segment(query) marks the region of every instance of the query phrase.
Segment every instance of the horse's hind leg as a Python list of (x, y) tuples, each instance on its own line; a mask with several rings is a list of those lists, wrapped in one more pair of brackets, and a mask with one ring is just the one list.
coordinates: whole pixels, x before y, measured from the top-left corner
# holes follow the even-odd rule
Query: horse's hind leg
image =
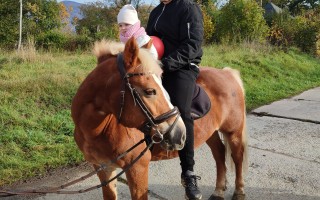
[(228, 134), (227, 140), (229, 147), (231, 151), (231, 156), (235, 166), (235, 176), (236, 174), (235, 183), (235, 189), (232, 200), (241, 200), (245, 199), (244, 187), (243, 172), (244, 156), (246, 156), (245, 154), (246, 144), (244, 140), (243, 142), (243, 138), (242, 134), (245, 134), (241, 131), (237, 132), (234, 132), (229, 135)]
[(224, 193), (226, 189), (226, 181), (227, 183), (226, 176), (225, 153), (225, 147), (221, 140), (219, 136), (218, 131), (215, 131), (214, 133), (206, 142), (210, 148), (212, 152), (214, 158), (216, 162), (217, 174), (216, 183), (216, 187), (214, 193), (210, 198), (210, 200), (215, 200), (224, 199)]
[[(104, 200), (116, 200), (117, 198), (117, 190), (116, 186), (117, 182), (117, 179), (115, 179), (105, 186), (102, 187), (103, 196)], [(101, 183), (107, 182), (107, 181), (115, 176), (116, 176), (116, 168), (112, 168), (112, 170), (111, 167), (106, 170), (100, 170), (97, 174), (99, 178)], [(96, 165), (95, 165), (93, 165), (96, 170), (100, 167)]]

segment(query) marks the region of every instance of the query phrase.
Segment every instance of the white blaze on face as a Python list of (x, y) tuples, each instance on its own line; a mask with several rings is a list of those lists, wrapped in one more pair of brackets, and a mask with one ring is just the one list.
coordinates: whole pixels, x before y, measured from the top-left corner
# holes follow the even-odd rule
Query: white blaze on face
[(172, 109), (174, 108), (170, 101), (170, 97), (168, 93), (165, 89), (162, 84), (161, 78), (157, 76), (154, 74), (152, 74), (152, 75), (156, 82), (159, 86), (161, 89), (163, 93), (166, 98), (168, 104), (171, 109)]

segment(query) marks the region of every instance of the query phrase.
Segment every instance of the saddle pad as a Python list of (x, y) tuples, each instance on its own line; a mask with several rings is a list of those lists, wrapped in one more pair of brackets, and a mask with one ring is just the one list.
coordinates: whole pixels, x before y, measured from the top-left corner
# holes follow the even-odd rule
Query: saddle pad
[(194, 120), (198, 119), (202, 117), (208, 113), (211, 107), (211, 103), (209, 98), (207, 94), (204, 89), (200, 87), (201, 86), (197, 84), (194, 91), (194, 94), (191, 107), (191, 115)]

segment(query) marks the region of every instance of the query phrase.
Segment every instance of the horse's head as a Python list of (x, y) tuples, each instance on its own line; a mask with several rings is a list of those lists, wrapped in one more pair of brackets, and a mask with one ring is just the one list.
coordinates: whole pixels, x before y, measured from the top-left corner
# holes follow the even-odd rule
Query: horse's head
[(116, 91), (117, 96), (116, 101), (112, 101), (114, 105), (108, 105), (114, 107), (113, 113), (117, 116), (119, 120), (124, 126), (137, 128), (148, 134), (151, 134), (153, 141), (158, 142), (167, 150), (179, 150), (183, 148), (186, 136), (186, 131), (185, 126), (180, 116), (178, 109), (171, 104), (161, 83), (161, 78), (160, 78), (162, 71), (159, 64), (146, 49), (140, 49), (137, 44), (134, 38), (131, 38), (125, 45), (123, 53), (118, 54), (116, 63), (118, 70), (117, 74), (120, 79), (117, 83), (118, 85), (120, 81), (120, 90)]

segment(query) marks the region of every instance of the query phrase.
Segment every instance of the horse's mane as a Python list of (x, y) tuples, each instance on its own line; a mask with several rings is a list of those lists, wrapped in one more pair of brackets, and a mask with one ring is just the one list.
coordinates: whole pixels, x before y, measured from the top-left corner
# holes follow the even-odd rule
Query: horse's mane
[(117, 42), (103, 39), (100, 41), (96, 41), (93, 48), (93, 54), (97, 57), (98, 61), (98, 65), (99, 64), (110, 57), (118, 54), (124, 51), (124, 44)]
[[(98, 63), (99, 64), (111, 57), (113, 57), (118, 54), (124, 51), (125, 45), (122, 43), (103, 39), (103, 40), (95, 42), (93, 50), (93, 54), (97, 57)], [(148, 73), (154, 73), (159, 76), (162, 74), (162, 70), (160, 65), (161, 63), (155, 59), (154, 59), (152, 55), (149, 51), (148, 49), (140, 48), (138, 57), (140, 61), (142, 64), (142, 71)]]
[(244, 92), (244, 88), (243, 83), (240, 77), (241, 77), (240, 74), (240, 72), (238, 70), (230, 68), (231, 67), (224, 67), (223, 70), (228, 71), (231, 73), (236, 80), (240, 86), (242, 90), (243, 94)]

